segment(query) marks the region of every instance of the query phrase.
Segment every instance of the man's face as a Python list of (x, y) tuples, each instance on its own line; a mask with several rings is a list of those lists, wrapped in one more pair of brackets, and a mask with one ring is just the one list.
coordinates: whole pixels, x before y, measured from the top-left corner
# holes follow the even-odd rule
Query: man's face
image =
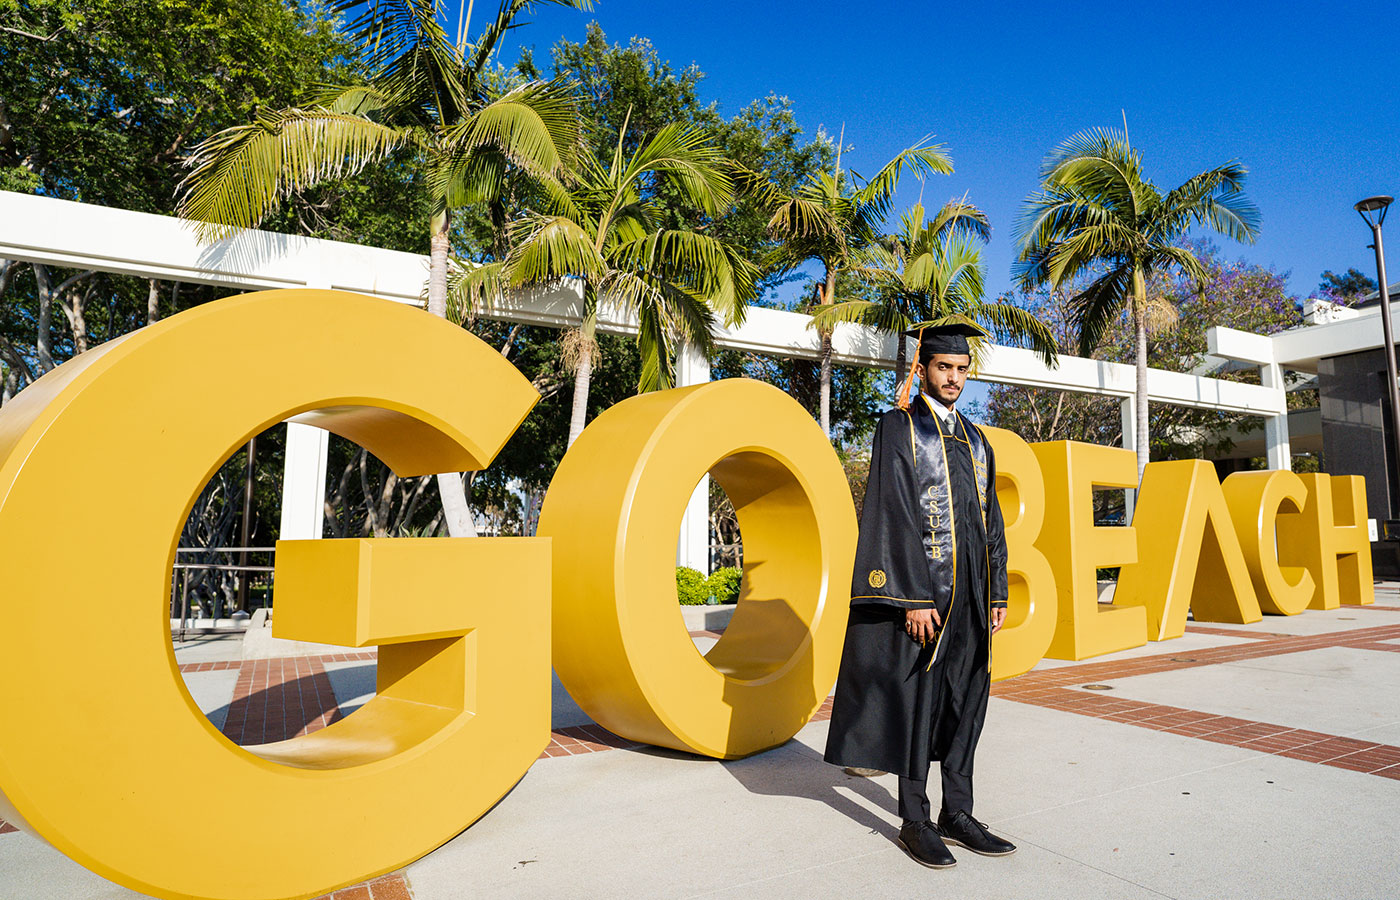
[(952, 407), (960, 395), (965, 383), (970, 365), (970, 356), (963, 354), (935, 354), (926, 365), (916, 365), (915, 372), (920, 378), (922, 390), (946, 407)]

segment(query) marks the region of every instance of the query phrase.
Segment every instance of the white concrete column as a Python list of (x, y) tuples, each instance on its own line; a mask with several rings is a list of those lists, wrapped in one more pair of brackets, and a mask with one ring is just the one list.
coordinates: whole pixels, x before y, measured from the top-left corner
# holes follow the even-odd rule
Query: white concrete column
[[(329, 431), (312, 426), (288, 421), (287, 428), (280, 527), (280, 539), (318, 539), (322, 537), (324, 526), (324, 499), (328, 461)], [(307, 288), (327, 289), (331, 287), (324, 261), (318, 255), (311, 265), (314, 270), (307, 279)]]
[[(688, 503), (682, 518), (677, 553), (677, 565), (693, 568), (707, 575), (710, 571), (709, 555), (709, 478), (706, 474), (700, 480)], [(707, 383), (710, 379), (710, 364), (702, 353), (685, 343), (678, 351), (676, 381), (678, 388)]]
[[(1136, 397), (1131, 395), (1124, 398), (1120, 404), (1122, 439), (1123, 448), (1136, 453), (1136, 416), (1135, 412), (1136, 402)], [(1134, 511), (1136, 490), (1125, 489), (1125, 524), (1131, 524)]]
[(1265, 418), (1265, 436), (1267, 463), (1268, 468), (1272, 470), (1291, 470), (1291, 452), (1288, 421), (1287, 404), (1283, 373), (1277, 362), (1261, 366), (1261, 381), (1263, 386), (1275, 389), (1279, 395), (1279, 406), (1283, 408), (1283, 413)]
[(313, 426), (288, 421), (287, 428), (280, 529), (280, 539), (319, 539), (323, 535), (325, 489), (328, 453), (329, 431)]

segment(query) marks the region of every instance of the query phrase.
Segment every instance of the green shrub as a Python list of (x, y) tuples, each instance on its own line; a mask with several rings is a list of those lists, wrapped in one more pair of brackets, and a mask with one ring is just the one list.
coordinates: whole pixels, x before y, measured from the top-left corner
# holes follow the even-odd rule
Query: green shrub
[(711, 574), (707, 580), (707, 588), (719, 603), (733, 603), (738, 602), (742, 577), (742, 571), (735, 567), (722, 567)]
[(676, 574), (677, 593), (681, 605), (701, 605), (705, 604), (709, 595), (709, 590), (706, 584), (706, 578), (702, 573), (695, 569), (687, 567), (676, 567)]
[(709, 603), (712, 596), (717, 604), (736, 603), (739, 596), (742, 571), (734, 567), (720, 568), (707, 579), (702, 573), (690, 567), (676, 567), (677, 592), (680, 603), (684, 605), (703, 605)]

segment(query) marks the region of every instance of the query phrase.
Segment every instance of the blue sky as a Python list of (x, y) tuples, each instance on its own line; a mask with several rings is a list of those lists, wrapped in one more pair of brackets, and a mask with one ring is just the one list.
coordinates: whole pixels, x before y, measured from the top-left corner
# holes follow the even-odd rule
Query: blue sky
[[(1079, 129), (1120, 126), (1125, 109), (1132, 142), (1141, 150), (1149, 176), (1164, 190), (1203, 170), (1237, 157), (1251, 169), (1246, 191), (1262, 211), (1262, 234), (1253, 247), (1221, 242), (1226, 253), (1291, 273), (1291, 290), (1304, 296), (1315, 287), (1322, 270), (1355, 267), (1375, 277), (1369, 234), (1350, 205), (1370, 193), (1400, 194), (1400, 80), (1394, 49), (1400, 36), (1400, 3), (1210, 3), (1188, 0), (1166, 3), (1083, 3), (745, 2), (681, 3), (599, 0), (591, 13), (546, 8), (513, 35), (518, 44), (533, 45), (541, 63), (559, 36), (581, 41), (589, 21), (597, 20), (615, 44), (644, 35), (678, 68), (695, 61), (706, 74), (701, 93), (728, 115), (768, 92), (791, 97), (805, 129), (845, 130), (850, 166), (868, 175), (892, 155), (930, 132), (950, 148), (957, 171), (932, 180), (923, 189), (929, 206), (963, 193), (989, 213), (995, 230), (987, 255), (989, 293), (1010, 287), (1014, 223), (1046, 151)], [(918, 184), (910, 181), (900, 193), (901, 206), (917, 200)], [(1400, 248), (1400, 227), (1390, 245)]]

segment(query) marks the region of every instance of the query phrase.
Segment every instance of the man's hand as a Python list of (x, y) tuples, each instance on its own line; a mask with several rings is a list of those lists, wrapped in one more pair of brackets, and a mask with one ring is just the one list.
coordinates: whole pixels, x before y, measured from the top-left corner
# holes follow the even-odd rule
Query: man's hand
[(941, 621), (935, 609), (906, 610), (905, 630), (913, 639), (923, 644), (934, 640)]
[(995, 607), (991, 609), (991, 633), (994, 634), (1002, 628), (1005, 622), (1007, 615), (1007, 608), (1003, 607)]

